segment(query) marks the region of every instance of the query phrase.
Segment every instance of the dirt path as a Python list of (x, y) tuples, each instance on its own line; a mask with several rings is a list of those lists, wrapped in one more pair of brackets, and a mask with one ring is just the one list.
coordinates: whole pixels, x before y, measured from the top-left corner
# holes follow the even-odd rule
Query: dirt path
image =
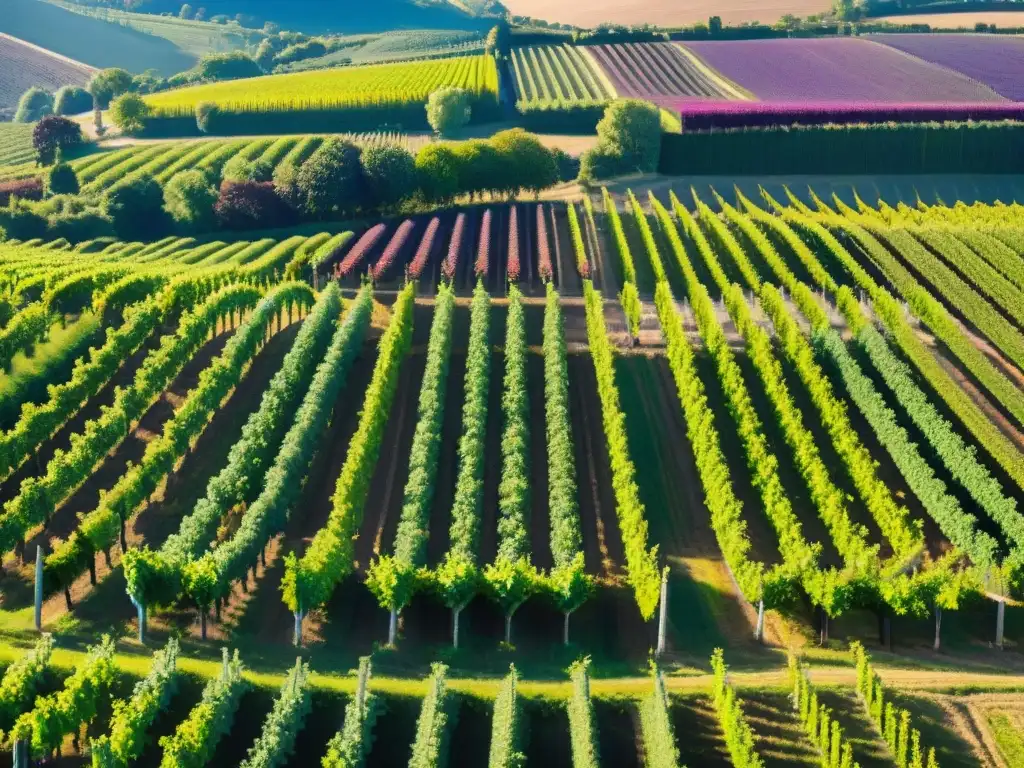
[(589, 354), (569, 354), (568, 359), (570, 412), (575, 452), (579, 506), (587, 572), (608, 577), (620, 577), (624, 566), (624, 555), (619, 531), (614, 494), (611, 485), (611, 473), (603, 427), (601, 406), (593, 363)]
[(528, 523), (530, 534), (531, 558), (534, 565), (545, 570), (550, 568), (553, 564), (550, 542), (549, 486), (544, 381), (544, 359), (542, 354), (530, 353), (527, 358), (527, 377), (530, 414), (530, 462), (531, 504)]

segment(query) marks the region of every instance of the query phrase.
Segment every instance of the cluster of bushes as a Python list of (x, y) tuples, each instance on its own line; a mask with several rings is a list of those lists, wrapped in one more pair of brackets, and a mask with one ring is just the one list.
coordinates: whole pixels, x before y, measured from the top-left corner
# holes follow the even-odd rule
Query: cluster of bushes
[(540, 190), (575, 176), (578, 169), (563, 152), (547, 150), (536, 137), (518, 128), (499, 133), (490, 139), (457, 143), (437, 142), (424, 147), (416, 156), (400, 146), (386, 145), (364, 149), (343, 139), (329, 138), (301, 165), (285, 162), (275, 168), (260, 159), (233, 158), (218, 173), (194, 168), (175, 175), (163, 186), (151, 177), (126, 178), (99, 195), (78, 194), (78, 181), (71, 166), (58, 162), (42, 178), (18, 183), (12, 187), (0, 186), (0, 227), (11, 237), (20, 239), (65, 237), (73, 242), (111, 235), (124, 240), (153, 239), (174, 231), (185, 234), (221, 229), (236, 230), (273, 229), (291, 226), (303, 221), (323, 221), (392, 212), (416, 211), (484, 192), (509, 195)]
[(598, 141), (596, 146), (582, 155), (579, 176), (581, 182), (587, 183), (614, 176), (635, 173), (650, 173), (658, 169), (662, 137), (661, 113), (655, 105), (645, 101), (633, 99), (617, 100), (609, 105), (597, 126)]

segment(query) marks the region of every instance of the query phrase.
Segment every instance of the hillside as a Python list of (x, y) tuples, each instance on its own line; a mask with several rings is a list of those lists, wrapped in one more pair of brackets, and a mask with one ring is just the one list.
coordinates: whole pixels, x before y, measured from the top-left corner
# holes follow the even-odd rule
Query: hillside
[(119, 67), (138, 73), (153, 69), (166, 76), (191, 68), (197, 57), (182, 50), (168, 40), (97, 19), (79, 15), (39, 0), (3, 0), (3, 11), (0, 15), (0, 31), (96, 68)]
[[(476, 18), (455, 3), (442, 0), (380, 0), (370, 3), (345, 3), (334, 0), (207, 0), (201, 4), (206, 8), (208, 18), (219, 13), (233, 16), (239, 12), (255, 17), (260, 23), (270, 19), (285, 29), (314, 33), (378, 32), (399, 29), (475, 29), (487, 27), (491, 20)], [(177, 13), (182, 4), (177, 0), (152, 0), (143, 6), (144, 11), (151, 13), (170, 12)]]
[(64, 57), (5, 34), (0, 34), (0, 114), (14, 109), (22, 93), (30, 87), (36, 85), (52, 90), (64, 85), (85, 85), (93, 71), (91, 67)]
[(552, 3), (547, 0), (504, 0), (504, 4), (512, 14), (525, 16), (590, 28), (605, 22), (630, 25), (651, 24), (668, 27), (688, 25), (707, 20), (712, 15), (720, 16), (724, 23), (733, 25), (751, 22), (773, 23), (787, 13), (802, 17), (823, 12), (831, 7), (830, 0), (776, 0), (766, 3), (761, 0), (690, 0), (686, 2), (672, 2), (668, 0), (566, 0), (560, 3)]

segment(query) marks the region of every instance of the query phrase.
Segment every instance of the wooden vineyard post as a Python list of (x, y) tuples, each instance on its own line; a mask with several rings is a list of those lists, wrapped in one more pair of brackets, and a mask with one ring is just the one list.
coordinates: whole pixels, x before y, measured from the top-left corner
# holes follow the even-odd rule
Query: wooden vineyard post
[(758, 608), (758, 616), (755, 631), (755, 640), (759, 642), (763, 642), (765, 612), (764, 599), (762, 595), (759, 601)]
[(294, 612), (294, 635), (293, 642), (295, 647), (302, 647), (302, 628), (303, 614), (299, 611)]
[(997, 612), (996, 635), (996, 645), (999, 649), (1003, 649), (1004, 639), (1005, 611), (1006, 603), (1004, 598), (1000, 597), (997, 601)]
[(666, 646), (668, 578), (668, 566), (663, 569), (661, 582), (659, 615), (658, 626), (658, 635), (656, 655), (659, 657), (664, 654)]
[(35, 573), (34, 610), (34, 621), (36, 630), (41, 632), (42, 597), (43, 598), (43, 570), (44, 563), (42, 546), (38, 544)]
[(563, 644), (568, 647), (569, 644), (569, 621), (570, 613), (565, 611), (564, 615), (563, 638)]
[(136, 604), (138, 613), (138, 639), (141, 644), (145, 642), (146, 623), (147, 617), (145, 604), (140, 602)]
[(390, 614), (389, 626), (388, 643), (389, 646), (394, 647), (396, 642), (397, 628), (397, 622), (398, 612), (396, 607), (392, 606)]
[(936, 651), (940, 650), (940, 642), (941, 644), (940, 636), (942, 616), (942, 609), (940, 606), (936, 606), (935, 611), (935, 632), (933, 649)]
[(27, 741), (23, 739), (19, 739), (14, 742), (13, 753), (13, 768), (29, 768), (28, 749), (29, 745)]

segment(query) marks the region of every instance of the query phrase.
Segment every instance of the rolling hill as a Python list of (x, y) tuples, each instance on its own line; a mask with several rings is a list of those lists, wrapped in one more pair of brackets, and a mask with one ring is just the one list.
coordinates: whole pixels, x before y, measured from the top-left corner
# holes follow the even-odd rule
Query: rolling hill
[(96, 68), (121, 67), (138, 74), (152, 68), (165, 77), (191, 68), (197, 60), (196, 56), (182, 50), (169, 40), (95, 18), (80, 15), (40, 0), (3, 0), (3, 11), (0, 15), (0, 32), (8, 34)]
[(52, 91), (63, 85), (84, 85), (92, 75), (93, 68), (8, 35), (0, 33), (0, 114), (12, 113), (22, 93), (32, 86), (40, 86)]

